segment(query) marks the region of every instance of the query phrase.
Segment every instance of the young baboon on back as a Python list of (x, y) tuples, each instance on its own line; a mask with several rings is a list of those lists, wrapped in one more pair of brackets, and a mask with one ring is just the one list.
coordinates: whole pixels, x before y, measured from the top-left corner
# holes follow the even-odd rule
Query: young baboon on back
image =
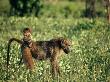
[(23, 40), (22, 38), (23, 44), (22, 45), (26, 47), (30, 47), (32, 43), (32, 37), (31, 39), (32, 35), (31, 37), (32, 30), (29, 28), (24, 28), (23, 31)]
[(34, 63), (32, 59), (32, 55), (30, 49), (30, 48), (32, 44), (31, 34), (32, 32), (30, 28), (24, 28), (22, 32), (23, 33), (23, 37), (22, 40), (21, 40), (15, 38), (11, 38), (8, 43), (7, 57), (7, 68), (9, 64), (9, 53), (11, 42), (15, 41), (19, 43), (21, 46), (21, 50), (22, 56), (19, 64), (20, 64), (22, 60), (23, 58), (23, 60), (27, 66), (28, 68), (33, 69), (33, 67)]
[(32, 37), (31, 39), (32, 35), (31, 37), (32, 30), (29, 28), (24, 28), (23, 31), (23, 37), (22, 41), (23, 43), (21, 45), (21, 51), (22, 55), (19, 65), (21, 62), (23, 58), (24, 63), (26, 64), (27, 68), (32, 69), (34, 68), (34, 63), (32, 57), (32, 56), (30, 48), (32, 45)]

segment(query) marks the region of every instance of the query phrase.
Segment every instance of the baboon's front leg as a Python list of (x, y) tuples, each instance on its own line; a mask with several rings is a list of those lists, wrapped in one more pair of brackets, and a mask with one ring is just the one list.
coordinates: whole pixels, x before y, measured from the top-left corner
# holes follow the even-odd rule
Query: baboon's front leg
[(55, 76), (56, 74), (56, 61), (52, 60), (51, 62), (52, 70), (52, 75)]
[(58, 62), (57, 60), (51, 59), (50, 62), (51, 60), (52, 71), (52, 75), (55, 76), (58, 74), (60, 74), (60, 72)]
[(56, 70), (60, 76), (60, 68), (57, 60), (56, 65)]

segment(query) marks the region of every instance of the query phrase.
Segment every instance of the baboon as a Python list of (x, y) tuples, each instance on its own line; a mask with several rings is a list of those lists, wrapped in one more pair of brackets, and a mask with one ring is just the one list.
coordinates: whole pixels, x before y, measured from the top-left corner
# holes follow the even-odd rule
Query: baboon
[(32, 58), (36, 59), (37, 60), (42, 60), (49, 59), (51, 63), (52, 69), (52, 73), (53, 75), (60, 74), (60, 72), (58, 62), (59, 58), (61, 55), (62, 51), (64, 51), (67, 55), (70, 51), (69, 47), (71, 44), (71, 43), (68, 39), (60, 38), (52, 39), (48, 41), (32, 41), (31, 39), (31, 45), (29, 46), (24, 46), (25, 44), (26, 43), (21, 40), (15, 38), (11, 38), (13, 39), (10, 39), (8, 45), (7, 60), (7, 65), (8, 67), (9, 59), (9, 50), (11, 42), (14, 41), (19, 42), (17, 43), (21, 44), (22, 56), (24, 57), (22, 57), (27, 67), (32, 70), (34, 67), (34, 63)]
[[(20, 45), (21, 43), (21, 51), (22, 55), (19, 65), (21, 63), (22, 59), (23, 59), (28, 68), (31, 69), (33, 69), (33, 63), (34, 65), (32, 58), (31, 52), (29, 47), (32, 45), (31, 33), (32, 33), (31, 29), (29, 28), (24, 28), (22, 34), (23, 32), (23, 39), (21, 40), (15, 38), (11, 38), (8, 43), (7, 57), (7, 68), (9, 64), (9, 54), (10, 46), (11, 42), (15, 41), (19, 43)], [(25, 58), (25, 56), (26, 56), (26, 57)], [(30, 67), (31, 67), (32, 68), (30, 68)]]
[(32, 30), (29, 28), (24, 28), (23, 31), (23, 40), (22, 38), (23, 44), (22, 43), (23, 47), (30, 47), (31, 45), (32, 40), (31, 37)]

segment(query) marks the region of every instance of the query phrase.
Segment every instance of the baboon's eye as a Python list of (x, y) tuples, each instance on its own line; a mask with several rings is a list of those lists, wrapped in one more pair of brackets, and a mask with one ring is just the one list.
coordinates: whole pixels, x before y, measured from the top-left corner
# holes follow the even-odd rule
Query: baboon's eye
[(72, 46), (70, 44), (67, 46)]

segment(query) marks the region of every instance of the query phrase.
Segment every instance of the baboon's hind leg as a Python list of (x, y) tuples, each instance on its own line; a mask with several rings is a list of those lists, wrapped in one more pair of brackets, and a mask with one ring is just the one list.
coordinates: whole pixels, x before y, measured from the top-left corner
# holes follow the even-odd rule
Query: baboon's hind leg
[(32, 54), (31, 53), (30, 48), (27, 47), (23, 49), (23, 60), (27, 67), (28, 68), (31, 70), (35, 69), (34, 68), (34, 62), (32, 58)]

